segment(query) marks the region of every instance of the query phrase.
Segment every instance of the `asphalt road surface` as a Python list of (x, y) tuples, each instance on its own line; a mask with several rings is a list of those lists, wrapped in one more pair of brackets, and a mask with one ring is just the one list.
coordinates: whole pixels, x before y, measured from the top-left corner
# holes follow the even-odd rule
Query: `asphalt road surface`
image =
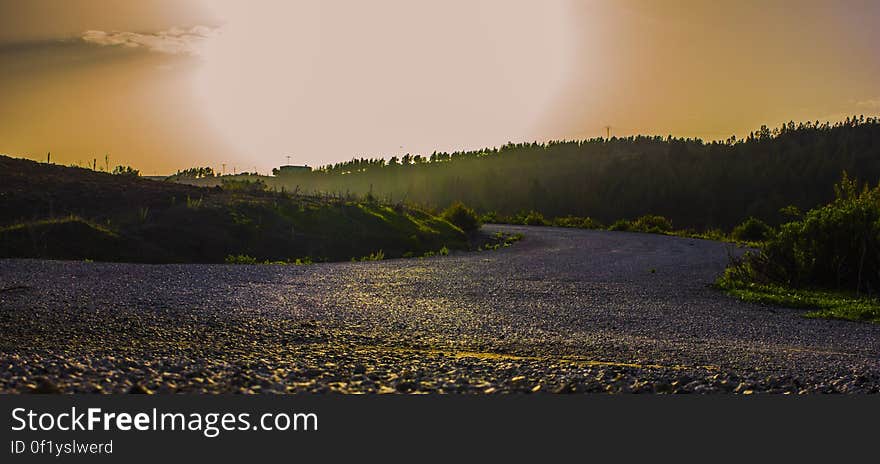
[(533, 227), (485, 226), (491, 231), (523, 232), (525, 239), (506, 249), (430, 258), (301, 266), (147, 265), (0, 259), (0, 392), (374, 392), (380, 393), (453, 392), (484, 393), (515, 392), (730, 392), (735, 393), (880, 392), (880, 325), (804, 318), (801, 311), (739, 302), (709, 287), (738, 249), (722, 243), (657, 235)]

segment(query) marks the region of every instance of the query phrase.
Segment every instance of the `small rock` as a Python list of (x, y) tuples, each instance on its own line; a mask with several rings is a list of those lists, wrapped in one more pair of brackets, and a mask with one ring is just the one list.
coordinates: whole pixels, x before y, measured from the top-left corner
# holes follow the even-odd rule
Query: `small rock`
[(147, 388), (139, 384), (135, 384), (129, 389), (128, 393), (131, 394), (151, 394), (154, 393)]
[(32, 387), (31, 392), (37, 394), (58, 394), (62, 393), (59, 387), (55, 384), (47, 379), (42, 379), (38, 381), (37, 386)]

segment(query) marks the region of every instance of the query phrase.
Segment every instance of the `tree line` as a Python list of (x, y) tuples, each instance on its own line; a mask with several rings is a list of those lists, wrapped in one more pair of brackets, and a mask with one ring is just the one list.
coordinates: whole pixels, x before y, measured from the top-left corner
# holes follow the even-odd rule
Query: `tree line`
[(370, 195), (386, 201), (411, 203), (441, 209), (459, 200), (481, 213), (508, 215), (534, 210), (548, 217), (576, 216), (591, 217), (606, 223), (648, 215), (661, 215), (670, 219), (677, 228), (731, 228), (751, 216), (777, 225), (789, 218), (780, 210), (790, 205), (805, 210), (826, 203), (834, 197), (833, 186), (844, 170), (858, 179), (880, 181), (880, 119), (861, 116), (832, 124), (816, 122), (786, 123), (777, 128), (762, 127), (745, 138), (706, 142), (700, 139), (652, 136), (633, 136), (539, 143), (510, 143), (501, 147), (459, 152), (385, 158), (363, 158), (321, 167), (310, 173), (294, 173), (273, 179), (272, 184), (294, 190)]

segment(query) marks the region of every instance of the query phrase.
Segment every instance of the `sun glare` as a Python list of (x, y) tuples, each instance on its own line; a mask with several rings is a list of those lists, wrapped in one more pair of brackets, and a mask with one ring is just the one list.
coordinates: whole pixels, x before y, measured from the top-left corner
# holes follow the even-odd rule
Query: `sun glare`
[(265, 169), (292, 153), (299, 162), (317, 163), (363, 155), (389, 155), (401, 151), (418, 152), (502, 144), (510, 140), (524, 140), (535, 134), (535, 125), (551, 103), (566, 74), (571, 28), (566, 1), (541, 3), (523, 2), (444, 2), (429, 6), (397, 0), (376, 2), (350, 2), (344, 5), (316, 1), (243, 3), (234, 1), (211, 2), (207, 4), (222, 21), (219, 33), (204, 46), (204, 62), (193, 85), (210, 122), (238, 153), (243, 166), (260, 165)]

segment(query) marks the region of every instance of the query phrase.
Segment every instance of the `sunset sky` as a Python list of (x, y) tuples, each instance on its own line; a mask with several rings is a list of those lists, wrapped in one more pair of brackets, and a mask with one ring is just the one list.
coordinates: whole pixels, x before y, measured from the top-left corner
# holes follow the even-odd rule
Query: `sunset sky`
[(496, 146), (512, 141), (586, 138), (602, 135), (608, 125), (616, 136), (640, 133), (721, 139), (791, 120), (840, 120), (851, 114), (880, 115), (880, 0), (825, 1), (495, 0), (374, 0), (368, 1), (268, 0), (0, 0), (0, 153), (42, 160), (50, 150), (56, 163), (88, 163), (109, 153), (112, 164), (129, 164), (148, 174), (163, 174), (198, 165), (265, 172), (292, 157), (292, 163), (318, 165), (363, 156), (380, 156)]

